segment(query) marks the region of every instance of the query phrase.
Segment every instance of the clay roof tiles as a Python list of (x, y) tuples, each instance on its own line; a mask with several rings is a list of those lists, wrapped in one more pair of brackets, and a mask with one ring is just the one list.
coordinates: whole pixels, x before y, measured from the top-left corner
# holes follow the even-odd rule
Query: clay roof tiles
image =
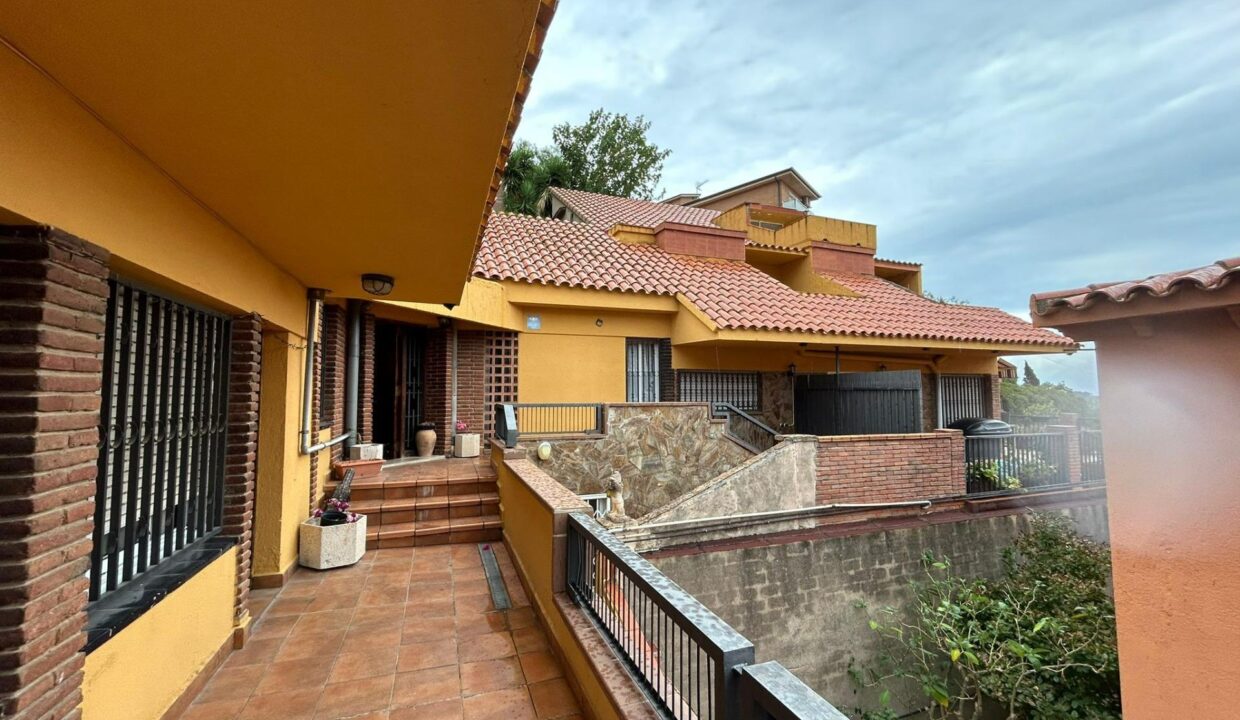
[(715, 227), (714, 220), (720, 213), (715, 210), (682, 206), (656, 202), (616, 197), (583, 191), (554, 188), (550, 191), (580, 216), (592, 223), (608, 228), (618, 223), (641, 227), (653, 228), (666, 221), (699, 226)]
[(1083, 310), (1099, 302), (1123, 303), (1140, 296), (1167, 297), (1185, 288), (1194, 288), (1204, 291), (1213, 291), (1221, 289), (1240, 276), (1240, 256), (1219, 261), (1203, 267), (1154, 275), (1141, 280), (1094, 284), (1084, 288), (1035, 294), (1032, 297), (1034, 312), (1042, 314), (1061, 308)]
[(1072, 347), (1073, 341), (1051, 331), (1036, 328), (998, 309), (937, 303), (877, 277), (848, 273), (832, 273), (823, 275), (857, 293), (857, 297), (801, 293), (745, 262), (708, 259), (668, 253), (653, 245), (619, 243), (606, 232), (614, 222), (636, 225), (665, 221), (686, 222), (686, 216), (659, 215), (678, 206), (645, 207), (660, 204), (613, 198), (575, 191), (556, 190), (583, 216), (608, 218), (581, 223), (494, 212), (475, 263), (474, 274), (482, 278), (622, 292), (683, 296), (720, 328), (810, 332), (859, 336)]

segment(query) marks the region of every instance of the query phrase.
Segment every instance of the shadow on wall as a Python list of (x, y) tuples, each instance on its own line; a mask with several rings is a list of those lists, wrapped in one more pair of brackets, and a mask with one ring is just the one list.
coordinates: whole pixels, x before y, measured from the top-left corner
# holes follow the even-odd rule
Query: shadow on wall
[[(551, 440), (552, 452), (548, 461), (533, 460), (541, 469), (569, 489), (579, 494), (602, 493), (608, 477), (615, 471), (620, 471), (624, 484), (624, 498), (629, 516), (639, 517), (681, 496), (707, 481), (745, 462), (752, 454), (725, 436), (723, 424), (712, 419), (705, 404), (620, 404), (607, 406), (607, 433), (602, 436)], [(540, 439), (522, 439), (518, 446), (529, 449), (532, 459)]]

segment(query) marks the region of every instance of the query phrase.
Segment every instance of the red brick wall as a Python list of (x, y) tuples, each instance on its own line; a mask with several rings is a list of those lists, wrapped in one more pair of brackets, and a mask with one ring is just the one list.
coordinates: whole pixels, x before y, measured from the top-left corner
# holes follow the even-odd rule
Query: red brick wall
[(856, 248), (820, 241), (813, 241), (811, 248), (811, 262), (814, 272), (826, 272), (839, 271), (870, 275), (874, 275), (874, 251), (863, 248)]
[(93, 518), (108, 267), (108, 252), (51, 228), (0, 227), (0, 538), (0, 707), (0, 717), (78, 718), (80, 710), (87, 580)]
[(840, 436), (822, 437), (818, 439), (816, 504), (897, 502), (959, 495), (965, 492), (963, 435), (958, 431), (940, 430), (929, 433)]
[(998, 419), (1002, 418), (1001, 388), (1002, 379), (999, 374), (990, 375), (989, 396), (991, 411), (990, 417), (994, 419)]
[[(320, 388), (323, 380), (322, 371), (323, 348), (321, 342), (316, 342), (314, 346), (311, 398), (310, 436), (304, 440), (311, 445), (318, 443), (318, 433), (320, 426)], [(318, 481), (319, 473), (319, 453), (311, 453), (309, 463), (309, 492), (307, 508), (307, 514), (315, 508), (319, 495)], [(324, 314), (320, 312), (318, 318), (316, 338), (323, 338)]]
[(422, 417), (424, 422), (434, 423), (437, 436), (436, 444), (433, 453), (444, 455), (451, 441), (450, 415), (451, 411), (451, 331), (439, 328), (428, 330), (423, 360), (423, 394)]
[(225, 467), (222, 534), (237, 537), (237, 579), (235, 599), (235, 616), (238, 620), (246, 615), (252, 554), (252, 535), (257, 454), (258, 422), (262, 352), (262, 320), (257, 314), (235, 317), (232, 324), (231, 351)]
[(485, 384), (486, 342), (485, 333), (481, 331), (459, 331), (457, 342), (458, 363), (457, 368), (457, 419), (466, 422), (471, 433), (483, 433), (485, 421)]
[(714, 229), (675, 223), (663, 223), (656, 232), (656, 243), (666, 252), (704, 257), (743, 261), (745, 257), (745, 236), (743, 232), (720, 229)]
[(375, 338), (375, 317), (363, 308), (362, 317), (361, 352), (359, 375), (359, 409), (358, 432), (360, 436), (360, 442), (367, 443), (372, 442), (374, 399), (374, 370)]
[[(337, 437), (344, 433), (344, 417), (346, 365), (347, 313), (341, 305), (325, 305), (321, 339), (322, 349), (321, 354), (323, 390), (323, 396), (330, 399), (328, 417), (321, 417), (318, 426), (330, 427), (332, 437)], [(338, 444), (331, 449), (331, 461), (338, 461), (343, 458), (344, 444)]]

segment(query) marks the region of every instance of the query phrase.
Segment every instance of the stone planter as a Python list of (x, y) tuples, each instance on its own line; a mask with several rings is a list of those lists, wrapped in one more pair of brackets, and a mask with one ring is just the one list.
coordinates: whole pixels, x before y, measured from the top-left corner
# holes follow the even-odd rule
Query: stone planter
[(321, 526), (318, 518), (310, 518), (301, 524), (299, 530), (299, 562), (303, 566), (321, 570), (351, 565), (357, 563), (364, 555), (366, 542), (367, 516), (361, 515), (356, 522), (326, 527)]
[(415, 434), (415, 448), (417, 457), (428, 457), (432, 455), (437, 439), (437, 432), (433, 429), (418, 429)]
[(454, 453), (456, 457), (467, 458), (478, 457), (480, 454), (480, 433), (458, 433), (454, 439)]

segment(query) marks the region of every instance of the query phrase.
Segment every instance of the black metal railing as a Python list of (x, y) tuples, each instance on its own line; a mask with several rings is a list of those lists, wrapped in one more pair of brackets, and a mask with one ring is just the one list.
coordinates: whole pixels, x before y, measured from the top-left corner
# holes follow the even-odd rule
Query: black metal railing
[(229, 367), (230, 319), (116, 281), (112, 281), (107, 308), (94, 531), (89, 579), (89, 600), (94, 601), (141, 575), (183, 549), (217, 532), (221, 526)]
[(511, 448), (520, 438), (530, 436), (602, 434), (606, 427), (606, 409), (603, 403), (507, 403), (495, 405), (495, 436)]
[(755, 453), (760, 453), (773, 447), (776, 443), (777, 432), (751, 415), (728, 403), (715, 403), (712, 407), (712, 415), (725, 420), (725, 431), (730, 438), (744, 447)]
[(566, 587), (571, 596), (595, 621), (639, 679), (652, 703), (673, 719), (722, 720), (739, 717), (732, 711), (739, 705), (737, 668), (754, 661), (753, 644), (586, 514), (574, 513), (568, 518)]
[(1102, 442), (1102, 434), (1101, 430), (1081, 429), (1080, 434), (1080, 446), (1082, 477), (1083, 482), (1099, 482), (1105, 480), (1105, 469)]
[(679, 402), (725, 403), (747, 411), (761, 410), (762, 389), (760, 372), (709, 371), (678, 371), (677, 376), (677, 388)]
[(1066, 436), (1058, 433), (1034, 433), (986, 437), (965, 437), (965, 449), (967, 492), (971, 494), (1026, 490), (1064, 484), (1070, 481), (1067, 455)]
[(834, 707), (777, 662), (766, 662), (742, 668), (740, 672), (740, 711), (738, 717), (742, 720), (847, 720), (847, 716)]

